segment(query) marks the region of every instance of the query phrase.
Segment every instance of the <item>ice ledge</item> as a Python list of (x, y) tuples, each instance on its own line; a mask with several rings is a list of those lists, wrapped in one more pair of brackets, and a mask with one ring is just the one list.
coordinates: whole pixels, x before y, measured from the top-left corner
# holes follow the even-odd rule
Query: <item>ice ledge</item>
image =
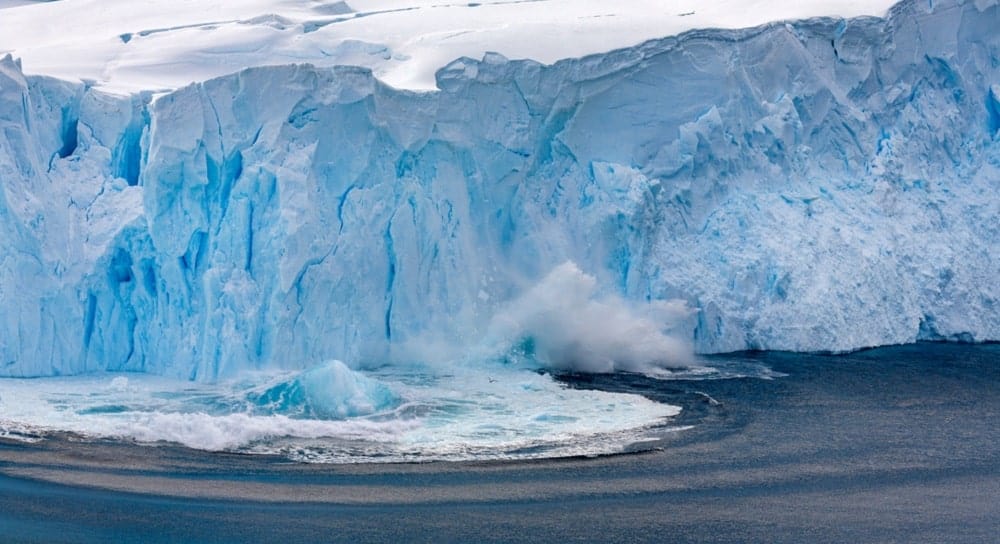
[(319, 66), (356, 65), (370, 67), (379, 79), (393, 87), (414, 90), (434, 90), (436, 70), (459, 57), (482, 58), (487, 51), (496, 51), (511, 59), (532, 59), (545, 64), (625, 48), (697, 28), (744, 28), (779, 21), (825, 16), (849, 18), (886, 15), (892, 0), (828, 0), (761, 2), (742, 0), (676, 0), (667, 5), (655, 0), (608, 2), (604, 0), (537, 0), (530, 2), (491, 1), (446, 3), (435, 0), (370, 0), (301, 2), (290, 0), (210, 1), (191, 3), (157, 0), (140, 4), (126, 0), (65, 0), (9, 7), (0, 19), (0, 50), (24, 59), (27, 72), (77, 81), (85, 80), (116, 94), (177, 89), (193, 81), (203, 81), (248, 67), (303, 62)]

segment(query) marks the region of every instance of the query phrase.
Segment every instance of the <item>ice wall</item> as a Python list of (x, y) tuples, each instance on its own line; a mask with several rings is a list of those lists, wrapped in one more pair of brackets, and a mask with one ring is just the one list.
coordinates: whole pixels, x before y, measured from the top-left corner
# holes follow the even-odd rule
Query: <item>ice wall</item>
[(698, 310), (676, 331), (703, 353), (743, 349), (840, 350), (934, 338), (1000, 340), (1000, 8), (995, 0), (902, 3), (884, 19), (817, 19), (736, 31), (697, 31), (634, 48), (548, 66), (490, 56), (455, 61), (438, 73), (439, 92), (416, 94), (386, 87), (361, 68), (259, 67), (160, 96), (111, 97), (79, 85), (24, 76), (9, 57), (0, 68), (0, 376), (50, 375), (100, 369), (133, 370), (211, 380), (240, 370), (267, 367), (303, 368), (334, 357), (360, 364), (440, 356), (478, 343), (498, 310), (566, 260), (597, 277), (599, 288), (638, 304), (681, 298)]
[(127, 255), (120, 250), (121, 241), (131, 232), (145, 230), (141, 187), (137, 187), (144, 97), (116, 98), (88, 91), (84, 86), (46, 78), (25, 79), (14, 61), (9, 56), (0, 62), (0, 264), (0, 375), (57, 375), (94, 369), (123, 367), (128, 361), (142, 356), (136, 351), (139, 341), (123, 325), (136, 320), (132, 306), (97, 307), (127, 289), (130, 282), (120, 281), (133, 274)]

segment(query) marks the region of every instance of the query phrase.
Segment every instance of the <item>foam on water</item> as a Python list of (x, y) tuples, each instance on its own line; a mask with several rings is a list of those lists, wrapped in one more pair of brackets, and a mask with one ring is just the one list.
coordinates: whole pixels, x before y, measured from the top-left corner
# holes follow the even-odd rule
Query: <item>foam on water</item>
[[(596, 279), (568, 261), (498, 310), (486, 337), (463, 345), (453, 345), (420, 363), (395, 361), (362, 372), (333, 359), (299, 371), (243, 372), (233, 379), (207, 383), (141, 374), (100, 373), (87, 376), (0, 380), (0, 436), (30, 440), (51, 431), (69, 431), (91, 437), (110, 437), (147, 443), (172, 442), (203, 450), (275, 454), (310, 462), (371, 462), (529, 458), (613, 454), (647, 440), (650, 429), (659, 435), (670, 430), (670, 421), (681, 409), (637, 394), (570, 388), (549, 372), (637, 372), (664, 379), (706, 379), (764, 373), (746, 365), (698, 364), (690, 346), (670, 336), (670, 325), (688, 314), (687, 306), (679, 302), (633, 303), (599, 290)], [(413, 341), (414, 353), (434, 354), (434, 347), (417, 348)]]
[(570, 388), (552, 376), (551, 371), (595, 373), (633, 372), (664, 379), (708, 379), (762, 373), (745, 365), (708, 367), (696, 362), (690, 345), (671, 336), (671, 327), (691, 312), (682, 301), (630, 302), (598, 288), (598, 280), (568, 261), (497, 310), (485, 337), (460, 345), (420, 347), (421, 339), (410, 341), (410, 358), (421, 352), (420, 363), (393, 360), (379, 367), (360, 372), (337, 360), (328, 360), (300, 371), (242, 372), (234, 379), (208, 383), (142, 374), (99, 373), (86, 376), (0, 380), (0, 437), (34, 439), (50, 431), (68, 431), (90, 437), (109, 437), (146, 443), (171, 442), (198, 449), (282, 455), (295, 460), (332, 463), (535, 458), (619, 453), (648, 440), (651, 429), (659, 436), (671, 430), (670, 421), (681, 409), (637, 394)]
[(318, 462), (352, 462), (434, 460), (505, 459), (617, 453), (641, 438), (645, 429), (665, 426), (680, 409), (635, 395), (569, 389), (546, 374), (494, 365), (476, 368), (458, 365), (451, 374), (436, 375), (419, 366), (391, 367), (369, 373), (355, 372), (335, 361), (295, 374), (257, 374), (241, 380), (208, 385), (145, 375), (102, 374), (89, 376), (0, 381), (0, 437), (33, 438), (51, 431), (70, 431), (90, 437), (108, 437), (148, 443), (172, 442), (203, 450), (279, 454), (298, 460)]

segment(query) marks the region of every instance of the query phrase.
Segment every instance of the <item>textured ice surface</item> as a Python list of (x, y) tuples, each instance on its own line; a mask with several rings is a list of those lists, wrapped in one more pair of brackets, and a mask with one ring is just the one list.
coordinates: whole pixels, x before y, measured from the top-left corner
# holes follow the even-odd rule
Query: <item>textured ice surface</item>
[(1000, 197), (1000, 10), (994, 0), (901, 3), (886, 18), (818, 19), (739, 30), (696, 31), (615, 52), (545, 65), (495, 56), (455, 61), (437, 73), (438, 93), (412, 93), (387, 87), (362, 68), (259, 67), (161, 95), (110, 96), (87, 86), (24, 74), (10, 57), (0, 64), (0, 376), (61, 375), (101, 369), (139, 371), (200, 380), (220, 379), (248, 369), (302, 369), (336, 357), (357, 367), (411, 359), (446, 359), (488, 337), (496, 315), (568, 260), (596, 281), (592, 301), (621, 299), (635, 316), (679, 298), (695, 311), (672, 326), (672, 336), (704, 353), (742, 349), (839, 350), (933, 338), (1000, 340)]

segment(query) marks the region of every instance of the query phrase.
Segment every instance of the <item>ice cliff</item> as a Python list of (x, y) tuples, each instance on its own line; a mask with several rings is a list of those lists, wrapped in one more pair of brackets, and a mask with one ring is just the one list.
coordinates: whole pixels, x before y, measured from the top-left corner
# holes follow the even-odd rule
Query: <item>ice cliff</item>
[(472, 345), (485, 335), (496, 312), (567, 260), (596, 278), (599, 289), (641, 306), (679, 297), (696, 309), (674, 332), (703, 352), (760, 349), (836, 351), (925, 339), (1000, 340), (1000, 32), (1000, 8), (995, 0), (902, 2), (886, 18), (814, 19), (741, 30), (694, 31), (619, 51), (546, 65), (489, 55), (480, 60), (460, 58), (437, 73), (438, 92), (414, 93), (387, 87), (362, 68), (258, 67), (162, 95), (112, 96), (78, 84), (24, 74), (10, 56), (0, 66), (0, 376), (61, 375), (104, 369), (138, 371), (208, 380), (263, 367), (303, 368), (334, 357), (360, 364), (426, 357), (428, 351)]

